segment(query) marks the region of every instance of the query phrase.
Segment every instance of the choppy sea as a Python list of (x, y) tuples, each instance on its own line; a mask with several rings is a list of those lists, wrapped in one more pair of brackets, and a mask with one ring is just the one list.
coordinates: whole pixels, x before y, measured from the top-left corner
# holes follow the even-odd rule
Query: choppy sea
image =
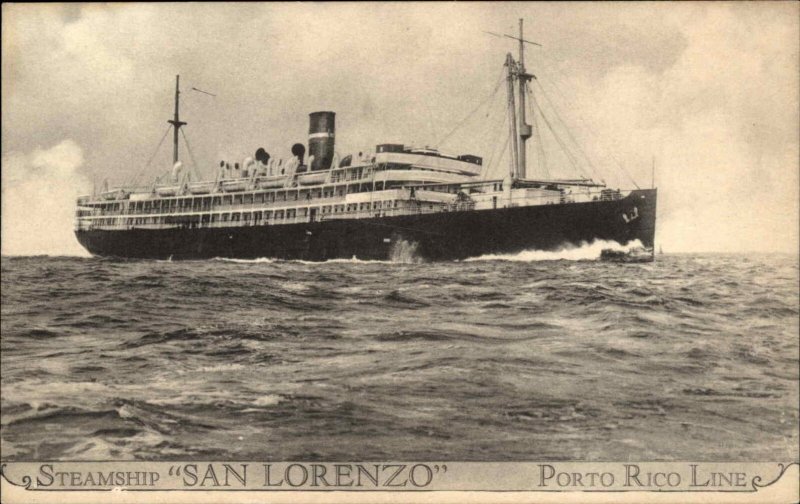
[(556, 254), (532, 252), (453, 263), (239, 261), (223, 260), (174, 262), (124, 261), (69, 257), (2, 257), (2, 279), (0, 436), (3, 460), (191, 459), (228, 460), (638, 460), (788, 461), (798, 459), (798, 256), (789, 255), (660, 255), (653, 264), (604, 264), (585, 252)]

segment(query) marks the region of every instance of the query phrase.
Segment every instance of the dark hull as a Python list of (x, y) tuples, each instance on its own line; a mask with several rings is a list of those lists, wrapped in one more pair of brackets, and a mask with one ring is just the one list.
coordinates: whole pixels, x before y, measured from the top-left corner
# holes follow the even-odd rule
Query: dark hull
[(337, 258), (390, 259), (411, 252), (417, 257), (432, 260), (455, 260), (487, 254), (512, 253), (528, 249), (553, 250), (569, 245), (601, 239), (625, 243), (638, 239), (647, 247), (652, 247), (655, 234), (656, 190), (637, 190), (621, 200), (508, 208), (504, 209), (437, 213), (365, 219), (326, 220), (322, 222), (244, 227), (152, 230), (144, 229), (75, 231), (79, 242), (93, 255), (130, 258), (177, 259), (198, 259), (219, 257), (249, 259), (261, 257), (318, 261)]

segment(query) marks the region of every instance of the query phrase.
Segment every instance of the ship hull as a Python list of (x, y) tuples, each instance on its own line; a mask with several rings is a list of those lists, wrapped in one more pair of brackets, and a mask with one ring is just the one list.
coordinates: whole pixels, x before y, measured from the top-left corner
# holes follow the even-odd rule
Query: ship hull
[(320, 222), (223, 228), (94, 230), (75, 231), (78, 240), (92, 255), (110, 257), (157, 259), (204, 259), (217, 257), (251, 259), (263, 257), (315, 261), (342, 258), (377, 260), (406, 259), (408, 254), (427, 260), (456, 260), (488, 254), (505, 254), (528, 250), (553, 250), (596, 240), (611, 240), (624, 244), (638, 239), (647, 247), (653, 247), (657, 196), (655, 189), (634, 191), (620, 200), (423, 214), (361, 219), (324, 220)]

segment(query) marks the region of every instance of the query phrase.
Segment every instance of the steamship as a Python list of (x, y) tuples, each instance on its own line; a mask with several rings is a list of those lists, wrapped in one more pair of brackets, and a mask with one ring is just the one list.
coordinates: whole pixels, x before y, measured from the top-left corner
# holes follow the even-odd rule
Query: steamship
[(526, 145), (534, 130), (527, 122), (525, 101), (533, 75), (525, 70), (521, 19), (519, 37), (505, 36), (520, 41), (517, 60), (509, 52), (505, 61), (508, 128), (508, 171), (502, 178), (488, 178), (482, 157), (468, 153), (449, 155), (430, 147), (420, 148), (393, 143), (378, 144), (373, 152), (340, 156), (335, 149), (335, 112), (322, 111), (309, 114), (308, 146), (295, 144), (287, 161), (274, 158), (263, 147), (239, 163), (220, 162), (213, 180), (194, 180), (188, 167), (179, 160), (179, 132), (185, 124), (179, 116), (180, 80), (176, 78), (174, 118), (170, 120), (173, 136), (173, 169), (148, 186), (120, 186), (77, 198), (75, 232), (78, 240), (92, 255), (125, 258), (180, 259), (229, 258), (267, 258), (323, 261), (336, 258), (374, 260), (417, 258), (425, 260), (458, 260), (488, 254), (505, 254), (528, 250), (552, 250), (602, 239), (624, 244), (637, 240), (651, 249), (654, 241), (657, 189), (614, 189), (590, 178), (560, 179), (527, 176)]

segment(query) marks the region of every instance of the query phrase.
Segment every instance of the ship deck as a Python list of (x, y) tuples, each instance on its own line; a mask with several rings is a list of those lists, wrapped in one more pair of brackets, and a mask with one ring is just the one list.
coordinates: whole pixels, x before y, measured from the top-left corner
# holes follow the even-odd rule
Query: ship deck
[(656, 190), (633, 190), (625, 198), (544, 205), (510, 206), (492, 209), (409, 213), (401, 215), (374, 215), (364, 218), (329, 218), (277, 224), (244, 224), (224, 227), (182, 226), (166, 229), (133, 228), (77, 230), (76, 237), (94, 255), (135, 258), (180, 259), (198, 259), (218, 257), (300, 259), (317, 261), (340, 258), (391, 260), (399, 251), (411, 250), (420, 258), (431, 260), (454, 260), (491, 253), (510, 253), (528, 249), (549, 250), (599, 239), (627, 243), (638, 239), (646, 246), (652, 246), (655, 228)]

